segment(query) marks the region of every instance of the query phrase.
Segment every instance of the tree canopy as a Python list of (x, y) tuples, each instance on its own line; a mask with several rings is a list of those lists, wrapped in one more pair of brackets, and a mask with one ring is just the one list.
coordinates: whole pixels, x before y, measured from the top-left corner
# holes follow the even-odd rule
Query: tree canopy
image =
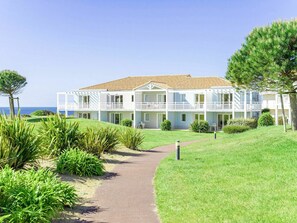
[(27, 83), (26, 78), (22, 76), (15, 71), (8, 70), (4, 70), (0, 72), (0, 94), (4, 95), (9, 96), (9, 100), (10, 110), (11, 115), (13, 118), (15, 114), (14, 107), (14, 102), (13, 95), (18, 94), (20, 93), (23, 88), (24, 87), (25, 87)]
[(272, 91), (283, 94), (289, 94), (291, 103), (292, 114), (292, 118), (295, 128), (297, 128), (297, 100), (296, 96), (297, 86), (297, 20), (293, 20), (291, 21), (283, 21), (275, 22), (270, 25), (265, 27), (255, 28), (248, 36), (239, 50), (235, 52), (233, 56), (229, 59), (226, 77), (233, 84), (238, 87), (262, 91)]

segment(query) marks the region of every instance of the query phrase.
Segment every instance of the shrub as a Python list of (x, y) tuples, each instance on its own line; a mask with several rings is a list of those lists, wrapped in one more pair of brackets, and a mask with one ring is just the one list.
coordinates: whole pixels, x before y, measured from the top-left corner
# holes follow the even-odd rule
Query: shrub
[(270, 109), (268, 108), (263, 108), (261, 111), (261, 113), (270, 113)]
[(228, 134), (241, 133), (250, 129), (250, 127), (241, 125), (227, 125), (229, 126), (225, 126), (223, 129), (223, 132)]
[(77, 146), (79, 138), (80, 138), (79, 125), (77, 122), (69, 123), (66, 122), (66, 119), (56, 115), (56, 116), (48, 118), (47, 120), (42, 120), (41, 129), (41, 133), (43, 140), (44, 147), (49, 151), (50, 155), (55, 156), (57, 156), (63, 152), (63, 151)]
[(34, 133), (34, 127), (30, 125), (25, 121), (19, 118), (17, 118), (10, 120), (3, 116), (0, 116), (0, 168), (6, 165), (15, 169), (23, 168), (27, 164), (34, 164), (41, 154), (41, 141), (39, 137)]
[(270, 113), (265, 113), (261, 114), (261, 115), (258, 120), (258, 126), (270, 126), (274, 124), (274, 122), (273, 118)]
[(128, 127), (132, 127), (132, 120), (128, 119), (124, 119), (121, 121), (121, 125)]
[(234, 125), (247, 126), (251, 128), (257, 128), (257, 124), (258, 124), (256, 119), (247, 119), (240, 118), (236, 119), (232, 119), (228, 120), (228, 125)]
[(37, 110), (33, 112), (32, 111), (31, 116), (46, 116), (55, 115), (55, 113), (51, 111), (47, 110)]
[(26, 118), (30, 118), (32, 116), (28, 114), (22, 114), (21, 117)]
[(128, 148), (135, 150), (142, 144), (144, 140), (144, 136), (141, 131), (131, 128), (125, 128), (127, 129), (123, 130), (122, 131), (119, 135), (119, 140), (122, 144)]
[(104, 152), (110, 152), (115, 149), (119, 142), (117, 136), (117, 130), (113, 128), (103, 128), (96, 130), (88, 128), (87, 128), (86, 132), (83, 133), (79, 141), (79, 145), (78, 147), (82, 150), (95, 155), (99, 157)]
[(191, 125), (191, 127), (190, 125), (192, 131), (195, 132), (204, 133), (208, 132), (209, 128), (209, 125), (207, 121), (201, 121), (195, 120)]
[(164, 131), (170, 131), (171, 129), (171, 122), (168, 120), (164, 120), (161, 124), (161, 130)]
[(95, 156), (84, 151), (77, 149), (71, 149), (67, 151), (66, 151), (61, 154), (57, 160), (57, 172), (62, 173), (67, 173), (82, 176), (99, 176), (103, 175), (104, 167), (101, 160), (100, 160)]
[(49, 170), (41, 169), (37, 171), (31, 169), (27, 171), (14, 171), (7, 166), (0, 171), (0, 213), (5, 218), (4, 222), (16, 222), (20, 223), (35, 222), (50, 222), (59, 212), (63, 210), (64, 206), (73, 206), (77, 200), (77, 196), (73, 187), (67, 184), (62, 182), (51, 172)]

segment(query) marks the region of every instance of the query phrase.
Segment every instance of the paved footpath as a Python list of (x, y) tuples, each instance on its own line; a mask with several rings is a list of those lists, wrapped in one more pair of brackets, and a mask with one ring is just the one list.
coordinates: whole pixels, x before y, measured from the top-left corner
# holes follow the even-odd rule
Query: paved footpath
[[(89, 222), (128, 223), (156, 223), (160, 221), (156, 210), (154, 193), (153, 180), (156, 169), (160, 161), (164, 158), (171, 152), (175, 150), (175, 146), (172, 145), (154, 148), (153, 150), (145, 151), (135, 155), (127, 160), (124, 161), (115, 167), (110, 175), (103, 182), (96, 192), (93, 202), (93, 204), (100, 208), (94, 213), (89, 213), (84, 219)], [(193, 143), (194, 141), (190, 142), (182, 143), (183, 146)]]

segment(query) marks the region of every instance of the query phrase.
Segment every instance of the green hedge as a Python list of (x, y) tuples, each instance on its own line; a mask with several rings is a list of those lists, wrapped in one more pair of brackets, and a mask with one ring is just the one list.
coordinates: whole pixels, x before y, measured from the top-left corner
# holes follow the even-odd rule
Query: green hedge
[(239, 118), (235, 119), (232, 119), (228, 120), (228, 125), (246, 126), (247, 126), (251, 128), (257, 128), (257, 126), (258, 124), (256, 119), (250, 119)]
[(258, 125), (261, 126), (269, 126), (274, 125), (274, 120), (270, 113), (265, 113), (261, 114), (261, 115), (258, 120)]
[(55, 115), (55, 113), (51, 111), (47, 110), (37, 110), (33, 112), (32, 111), (31, 116), (46, 116)]
[(161, 127), (160, 125), (162, 131), (170, 131), (171, 129), (171, 122), (169, 120), (165, 120), (161, 123)]
[(228, 125), (230, 126), (226, 126), (223, 128), (223, 132), (228, 134), (241, 133), (246, 131), (250, 129), (250, 127), (241, 125)]
[(209, 125), (207, 121), (201, 121), (195, 120), (191, 125), (190, 127), (193, 132), (205, 133), (209, 131)]

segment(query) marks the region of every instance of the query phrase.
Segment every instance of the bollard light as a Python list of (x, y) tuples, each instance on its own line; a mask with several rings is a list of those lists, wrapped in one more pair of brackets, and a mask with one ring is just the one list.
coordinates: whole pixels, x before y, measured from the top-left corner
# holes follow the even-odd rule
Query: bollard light
[(217, 136), (216, 135), (216, 131), (214, 131), (214, 138), (215, 140)]
[(180, 160), (180, 141), (178, 141), (180, 140), (176, 141), (176, 160)]

